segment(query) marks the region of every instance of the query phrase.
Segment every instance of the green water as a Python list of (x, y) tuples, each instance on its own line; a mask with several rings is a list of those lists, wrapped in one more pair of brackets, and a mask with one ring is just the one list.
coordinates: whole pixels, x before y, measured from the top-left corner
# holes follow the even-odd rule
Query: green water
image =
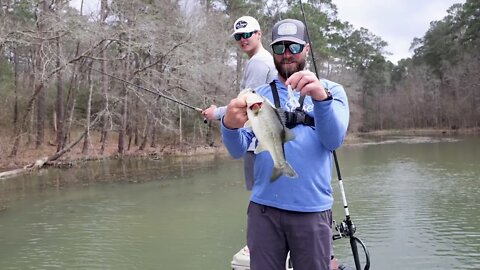
[[(107, 161), (87, 163), (78, 168), (65, 170), (51, 169), (36, 175), (29, 175), (0, 181), (0, 218), (0, 269), (213, 269), (229, 269), (231, 258), (245, 243), (246, 208), (248, 203), (248, 193), (244, 190), (242, 161), (233, 161), (228, 157), (209, 157), (202, 161), (188, 159)], [(379, 143), (344, 147), (338, 151), (338, 155), (351, 216), (357, 227), (356, 235), (366, 243), (371, 255), (372, 269), (480, 269), (480, 165), (480, 138), (390, 138)], [(335, 255), (343, 261), (353, 266), (347, 239), (335, 241)], [(334, 178), (335, 197), (334, 218), (340, 222), (344, 215), (337, 183)]]

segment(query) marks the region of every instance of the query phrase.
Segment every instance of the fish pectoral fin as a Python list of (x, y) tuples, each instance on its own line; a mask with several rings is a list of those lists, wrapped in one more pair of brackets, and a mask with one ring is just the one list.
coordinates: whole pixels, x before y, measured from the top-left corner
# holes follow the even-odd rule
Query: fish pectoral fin
[(247, 122), (245, 122), (244, 127), (247, 128), (252, 128), (252, 125), (250, 120), (247, 120)]
[(270, 180), (272, 182), (276, 181), (281, 175), (284, 175), (290, 178), (298, 178), (298, 174), (295, 171), (290, 165), (291, 164), (287, 163), (282, 167), (276, 167), (274, 166), (272, 174)]
[(276, 181), (282, 174), (282, 169), (275, 167), (274, 166), (273, 170), (270, 180), (272, 182)]
[(265, 148), (264, 144), (263, 144), (260, 142), (258, 142), (258, 144), (255, 150), (254, 151), (255, 154), (262, 153), (260, 152), (267, 151), (267, 148)]

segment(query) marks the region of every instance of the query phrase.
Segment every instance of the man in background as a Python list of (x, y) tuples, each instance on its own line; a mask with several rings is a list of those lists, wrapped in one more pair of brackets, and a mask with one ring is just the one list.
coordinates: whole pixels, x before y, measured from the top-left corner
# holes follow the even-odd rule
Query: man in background
[[(277, 71), (274, 64), (272, 55), (264, 48), (261, 42), (262, 34), (258, 21), (254, 18), (250, 16), (242, 16), (235, 21), (234, 26), (234, 31), (232, 35), (237, 42), (239, 47), (249, 58), (245, 65), (243, 78), (240, 84), (240, 90), (247, 88), (255, 88), (261, 85), (271, 82), (276, 77)], [(251, 148), (246, 153), (244, 158), (245, 164), (244, 163), (245, 181), (247, 190), (251, 190), (253, 183), (253, 166), (255, 158), (253, 143)], [(218, 107), (212, 104), (209, 108), (205, 109), (202, 113), (207, 120), (220, 120), (226, 112), (226, 106)]]

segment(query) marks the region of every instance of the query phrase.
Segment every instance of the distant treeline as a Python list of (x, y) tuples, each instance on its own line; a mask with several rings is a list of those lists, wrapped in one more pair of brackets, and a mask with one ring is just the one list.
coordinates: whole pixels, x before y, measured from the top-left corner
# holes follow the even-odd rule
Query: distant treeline
[[(183, 101), (193, 106), (203, 108), (213, 103), (223, 105), (237, 94), (245, 57), (231, 37), (232, 24), (239, 16), (250, 15), (259, 19), (263, 30), (263, 40), (267, 49), (273, 24), (281, 18), (302, 18), (298, 1), (258, 1), (230, 0), (226, 1), (116, 0), (101, 0), (99, 9), (89, 13), (71, 6), (68, 0), (45, 1), (31, 0), (0, 0), (0, 126), (4, 133), (11, 134), (11, 149), (8, 154), (14, 157), (22, 146), (29, 143), (39, 146), (53, 140), (60, 152), (75, 141), (83, 141), (83, 152), (88, 153), (92, 132), (98, 135), (102, 143), (102, 150), (112, 131), (118, 143), (118, 152), (123, 153), (132, 147), (142, 149), (164, 143), (211, 143), (213, 132), (219, 132), (217, 123), (205, 125), (198, 112), (146, 92), (102, 73), (108, 73), (140, 86)], [(412, 40), (414, 56), (395, 65), (385, 59), (387, 43), (364, 27), (357, 29), (348, 22), (342, 22), (336, 17), (337, 7), (329, 0), (303, 3), (320, 76), (342, 83), (345, 87), (351, 104), (351, 132), (385, 129), (428, 128), (464, 128), (480, 126), (480, 1), (471, 0), (451, 6), (443, 20), (430, 23), (430, 28), (423, 38)], [(46, 138), (47, 134), (55, 134), (55, 138)], [(311, 58), (308, 66), (313, 69)]]

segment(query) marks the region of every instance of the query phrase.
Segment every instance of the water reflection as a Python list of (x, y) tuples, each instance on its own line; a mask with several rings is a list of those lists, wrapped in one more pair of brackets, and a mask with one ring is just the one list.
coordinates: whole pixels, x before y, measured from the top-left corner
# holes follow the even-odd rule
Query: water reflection
[[(349, 199), (354, 201), (351, 207), (360, 233), (368, 242), (371, 250), (374, 269), (480, 269), (480, 263), (480, 228), (478, 224), (480, 211), (474, 208), (480, 201), (477, 195), (479, 190), (480, 170), (476, 164), (479, 159), (479, 142), (474, 139), (463, 139), (444, 142), (429, 141), (421, 144), (380, 144), (354, 149), (342, 149), (343, 156), (347, 159), (347, 164), (355, 164), (359, 166), (347, 167), (344, 177), (354, 189), (348, 191)], [(342, 210), (338, 207), (337, 215)]]
[[(67, 170), (48, 170), (34, 176), (30, 175), (0, 181), (0, 200), (7, 208), (0, 215), (0, 269), (228, 269), (232, 255), (245, 244), (245, 223), (248, 194), (244, 189), (242, 163), (225, 157), (211, 157), (207, 160), (184, 159), (107, 161), (88, 163), (81, 167)], [(416, 140), (416, 144), (393, 141), (362, 146), (343, 147), (338, 153), (351, 214), (357, 228), (357, 234), (369, 247), (373, 269), (480, 269), (479, 179), (480, 138), (455, 138), (447, 140)], [(334, 242), (336, 257), (353, 265), (347, 240), (339, 240)], [(336, 221), (341, 221), (344, 213), (335, 182), (336, 200), (334, 213)]]

